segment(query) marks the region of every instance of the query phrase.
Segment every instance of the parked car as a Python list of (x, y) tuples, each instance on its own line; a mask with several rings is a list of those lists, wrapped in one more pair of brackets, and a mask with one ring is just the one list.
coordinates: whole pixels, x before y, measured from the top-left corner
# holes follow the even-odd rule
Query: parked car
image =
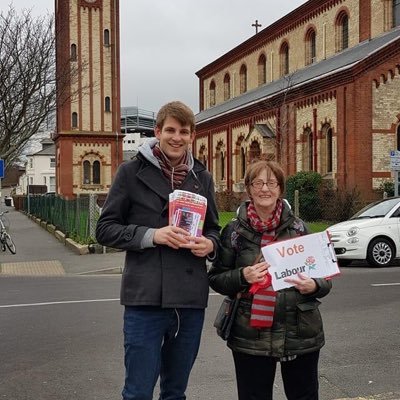
[(361, 210), (348, 220), (334, 225), (328, 228), (338, 261), (341, 266), (346, 266), (354, 260), (365, 260), (371, 265), (377, 267), (383, 267), (387, 266), (396, 258), (400, 257), (400, 197), (393, 197), (372, 203)]

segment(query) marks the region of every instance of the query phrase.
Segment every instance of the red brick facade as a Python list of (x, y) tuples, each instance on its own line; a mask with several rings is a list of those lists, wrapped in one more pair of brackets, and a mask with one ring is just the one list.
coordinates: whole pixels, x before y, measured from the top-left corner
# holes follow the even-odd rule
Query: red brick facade
[[(119, 43), (119, 0), (98, 0), (91, 2), (83, 0), (56, 1), (56, 41), (57, 77), (59, 82), (59, 99), (57, 107), (57, 125), (54, 137), (56, 148), (56, 178), (57, 192), (68, 199), (80, 194), (94, 193), (101, 194), (107, 193), (114, 175), (123, 158), (122, 143), (123, 136), (120, 131), (120, 76)], [(89, 169), (84, 169), (84, 162), (89, 163)], [(72, 45), (77, 53), (73, 57)], [(64, 84), (69, 74), (67, 85)]]
[[(198, 72), (200, 83), (200, 107), (203, 111), (198, 114), (197, 135), (194, 147), (195, 154), (200, 158), (200, 148), (207, 152), (206, 163), (215, 178), (217, 190), (241, 191), (243, 180), (237, 179), (238, 173), (240, 148), (245, 154), (247, 164), (251, 159), (251, 147), (259, 145), (259, 157), (271, 153), (271, 141), (254, 129), (259, 124), (274, 127), (275, 141), (272, 151), (276, 160), (280, 161), (289, 176), (301, 170), (311, 169), (322, 174), (325, 179), (330, 179), (342, 190), (358, 189), (366, 201), (376, 198), (376, 190), (384, 180), (391, 179), (389, 151), (399, 147), (397, 134), (400, 119), (400, 31), (398, 27), (390, 31), (390, 40), (384, 41), (385, 32), (379, 32), (381, 22), (372, 16), (383, 15), (384, 10), (373, 9), (369, 1), (323, 1), (311, 0), (218, 59)], [(234, 78), (241, 63), (246, 63), (250, 71), (249, 80), (256, 74), (256, 66), (251, 71), (251, 64), (262, 51), (268, 55), (273, 78), (265, 87), (266, 93), (280, 77), (276, 73), (278, 61), (276, 51), (278, 44), (286, 40), (290, 43), (298, 39), (298, 31), (310, 27), (310, 19), (315, 24), (320, 40), (325, 40), (325, 45), (319, 45), (317, 62), (336, 63), (335, 52), (329, 57), (325, 57), (327, 47), (338, 45), (324, 30), (326, 24), (318, 21), (324, 11), (329, 11), (332, 19), (345, 10), (349, 19), (348, 33), (358, 32), (358, 37), (349, 37), (348, 57), (348, 63), (338, 68), (297, 85), (293, 84), (288, 90), (256, 99), (256, 85), (252, 101), (251, 93), (242, 95), (234, 92), (232, 104), (219, 101), (214, 109), (207, 104), (208, 86), (211, 79), (217, 83), (216, 92), (223, 90), (217, 86), (221, 76), (229, 72)], [(377, 45), (363, 57), (353, 60), (352, 49), (359, 45), (368, 45), (371, 38), (371, 45), (382, 39), (382, 45)], [(304, 55), (299, 49), (295, 55), (295, 67), (290, 71), (295, 77), (297, 72), (302, 73), (301, 63)], [(239, 101), (246, 96), (250, 99), (246, 102)], [(383, 6), (383, 1), (373, 7)], [(380, 34), (371, 37), (373, 31)]]

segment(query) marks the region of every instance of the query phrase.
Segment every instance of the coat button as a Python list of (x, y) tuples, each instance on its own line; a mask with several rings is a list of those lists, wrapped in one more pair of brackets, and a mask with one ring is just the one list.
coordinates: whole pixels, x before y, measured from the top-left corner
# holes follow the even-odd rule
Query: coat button
[(125, 233), (124, 237), (126, 241), (130, 241), (132, 238), (132, 233), (128, 232), (126, 233)]
[(199, 187), (196, 183), (194, 186), (194, 189), (198, 190), (199, 188)]
[(188, 274), (192, 275), (193, 273), (193, 268), (187, 268), (186, 271)]

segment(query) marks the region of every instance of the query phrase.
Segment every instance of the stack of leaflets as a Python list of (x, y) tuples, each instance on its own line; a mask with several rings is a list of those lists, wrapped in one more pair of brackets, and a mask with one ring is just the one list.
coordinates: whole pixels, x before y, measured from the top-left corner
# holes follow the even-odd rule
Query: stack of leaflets
[(189, 232), (191, 236), (201, 237), (207, 208), (207, 200), (205, 197), (195, 193), (181, 190), (174, 190), (169, 196), (169, 224), (173, 226), (178, 226)]

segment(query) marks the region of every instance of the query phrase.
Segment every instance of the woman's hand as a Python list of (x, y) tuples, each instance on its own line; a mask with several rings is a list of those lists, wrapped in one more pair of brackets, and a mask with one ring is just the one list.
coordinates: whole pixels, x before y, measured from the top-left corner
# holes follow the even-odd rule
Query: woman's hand
[(248, 266), (246, 267), (242, 270), (243, 276), (247, 282), (251, 284), (255, 283), (259, 282), (258, 283), (262, 282), (265, 276), (268, 272), (268, 268), (271, 266), (266, 262), (265, 261), (252, 265), (254, 266)]
[(314, 293), (317, 289), (317, 285), (315, 281), (313, 279), (302, 273), (298, 273), (297, 276), (291, 277), (289, 278), (285, 278), (284, 281), (290, 283), (302, 294), (309, 294)]

